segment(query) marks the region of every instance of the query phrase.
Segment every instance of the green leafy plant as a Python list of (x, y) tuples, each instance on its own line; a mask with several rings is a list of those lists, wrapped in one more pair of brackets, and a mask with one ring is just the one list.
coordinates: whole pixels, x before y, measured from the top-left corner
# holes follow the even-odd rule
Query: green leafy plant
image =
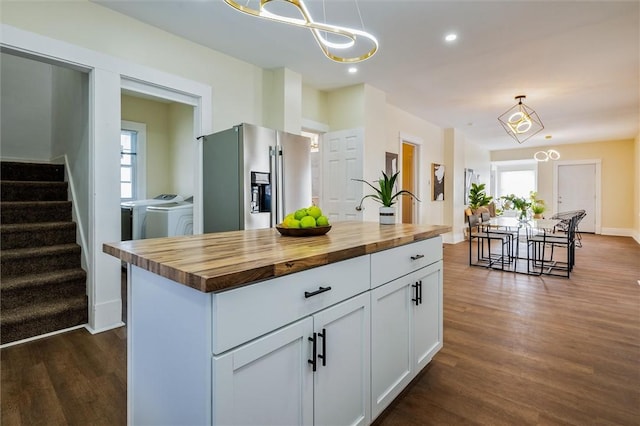
[(530, 194), (531, 205), (531, 209), (533, 213), (539, 215), (543, 213), (546, 209), (546, 205), (544, 201), (544, 200), (538, 198), (537, 196), (537, 192), (533, 191)]
[(469, 203), (468, 205), (471, 210), (476, 210), (480, 207), (489, 205), (493, 198), (492, 196), (487, 196), (485, 190), (485, 183), (480, 184), (472, 183), (469, 191), (468, 198)]
[(410, 196), (419, 201), (420, 201), (416, 196), (409, 191), (405, 190), (394, 192), (397, 178), (400, 172), (399, 171), (389, 177), (386, 173), (382, 172), (383, 177), (377, 180), (377, 186), (375, 186), (371, 183), (362, 179), (353, 179), (353, 180), (365, 183), (373, 189), (376, 193), (365, 195), (361, 200), (358, 209), (362, 209), (362, 204), (365, 199), (370, 198), (386, 207), (391, 207), (397, 200), (401, 196)]
[(526, 217), (527, 210), (531, 207), (531, 203), (530, 199), (523, 197), (518, 197), (513, 194), (508, 195), (500, 197), (504, 202), (503, 206), (505, 210), (511, 210), (509, 209), (519, 210), (521, 219)]

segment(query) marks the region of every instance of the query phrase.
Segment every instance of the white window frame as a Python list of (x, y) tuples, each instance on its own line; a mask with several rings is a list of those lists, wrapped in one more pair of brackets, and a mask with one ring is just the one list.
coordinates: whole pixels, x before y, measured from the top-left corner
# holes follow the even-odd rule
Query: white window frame
[(135, 192), (137, 199), (147, 199), (146, 188), (146, 125), (147, 124), (123, 120), (121, 122), (121, 130), (125, 130), (135, 132), (137, 133), (136, 142), (136, 154), (135, 158), (136, 164), (134, 169), (135, 173), (134, 181), (135, 183)]
[[(532, 191), (537, 191), (538, 179), (538, 169), (537, 162), (528, 160), (513, 160), (515, 161), (493, 162), (492, 165), (492, 171), (493, 179), (491, 191), (495, 198), (499, 198), (501, 184), (500, 180), (501, 172), (514, 171), (533, 171), (534, 177), (534, 186)], [(519, 194), (526, 197), (529, 194)]]

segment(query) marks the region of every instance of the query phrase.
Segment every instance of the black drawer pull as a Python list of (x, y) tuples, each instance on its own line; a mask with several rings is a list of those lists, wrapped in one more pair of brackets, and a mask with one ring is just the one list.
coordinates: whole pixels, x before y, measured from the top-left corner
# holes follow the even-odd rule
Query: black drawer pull
[(304, 296), (305, 294), (305, 298), (308, 298), (319, 294), (327, 291), (331, 290), (331, 287), (329, 286), (327, 287), (319, 287), (319, 289), (315, 291), (311, 292), (309, 292), (305, 291)]
[(420, 254), (413, 256), (411, 256), (411, 260), (415, 260), (414, 261), (419, 259), (424, 258), (424, 255)]
[(322, 328), (322, 333), (318, 333), (317, 336), (322, 338), (322, 354), (317, 354), (318, 358), (322, 359), (322, 365), (326, 367), (326, 335), (327, 337), (326, 329)]

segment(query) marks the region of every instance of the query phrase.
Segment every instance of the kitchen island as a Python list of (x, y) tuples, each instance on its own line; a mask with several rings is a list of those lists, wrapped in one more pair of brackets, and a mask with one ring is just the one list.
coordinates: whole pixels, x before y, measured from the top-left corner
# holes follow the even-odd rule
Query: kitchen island
[(331, 231), (323, 236), (300, 238), (280, 236), (276, 229), (251, 230), (105, 244), (103, 250), (128, 264), (128, 424), (363, 424), (368, 424), (389, 404), (442, 347), (442, 235), (451, 227), (432, 225), (384, 225), (362, 222), (335, 222)]

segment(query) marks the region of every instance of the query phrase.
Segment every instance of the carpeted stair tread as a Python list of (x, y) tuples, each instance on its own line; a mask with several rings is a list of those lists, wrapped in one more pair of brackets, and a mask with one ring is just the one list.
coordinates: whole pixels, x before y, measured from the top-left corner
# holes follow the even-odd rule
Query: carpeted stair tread
[(67, 182), (26, 181), (10, 181), (2, 180), (0, 183), (0, 196), (3, 202), (6, 201), (65, 201), (68, 197), (67, 189), (68, 185)]
[(64, 300), (56, 300), (26, 308), (22, 307), (14, 309), (4, 309), (0, 312), (1, 324), (0, 336), (2, 344), (24, 339), (35, 336), (80, 325), (86, 324), (88, 320), (87, 299), (83, 294)]
[(0, 224), (0, 246), (3, 250), (10, 249), (44, 246), (49, 246), (76, 242), (76, 224), (73, 222), (40, 222), (38, 223), (14, 224)]
[(40, 181), (56, 181), (63, 182), (65, 177), (64, 165), (60, 164), (36, 163), (20, 162), (4, 161), (0, 163), (0, 179), (5, 180)]
[(73, 204), (69, 201), (17, 201), (7, 202), (3, 200), (0, 212), (0, 222), (4, 224), (17, 223), (52, 222), (67, 221), (71, 221), (72, 217), (71, 211)]
[(58, 271), (12, 277), (3, 278), (0, 283), (2, 292), (28, 287), (41, 285), (45, 283), (56, 283), (69, 281), (79, 279), (86, 279), (86, 272), (82, 269), (70, 269)]
[(3, 310), (17, 308), (23, 306), (34, 306), (56, 300), (63, 300), (77, 296), (82, 295), (86, 293), (86, 274), (83, 269), (77, 268), (46, 273), (32, 274), (5, 278), (2, 280), (0, 292), (0, 308)]
[(31, 248), (9, 249), (0, 251), (0, 261), (2, 276), (3, 278), (20, 274), (29, 274), (45, 272), (48, 270), (65, 269), (80, 267), (80, 260), (81, 250), (80, 246), (75, 244), (63, 244), (52, 246)]

